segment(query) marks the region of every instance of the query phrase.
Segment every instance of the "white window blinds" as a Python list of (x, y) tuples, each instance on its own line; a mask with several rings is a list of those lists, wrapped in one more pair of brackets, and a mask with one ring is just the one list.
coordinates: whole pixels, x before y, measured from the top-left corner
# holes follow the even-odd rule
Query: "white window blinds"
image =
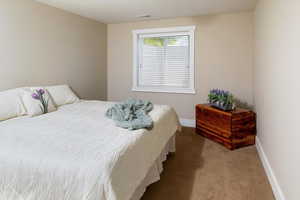
[(142, 91), (165, 92), (188, 93), (194, 93), (194, 83), (193, 42), (194, 41), (193, 36), (190, 32), (166, 32), (162, 33), (145, 33), (136, 35), (136, 43), (135, 58), (136, 64), (134, 72), (135, 83), (134, 90)]

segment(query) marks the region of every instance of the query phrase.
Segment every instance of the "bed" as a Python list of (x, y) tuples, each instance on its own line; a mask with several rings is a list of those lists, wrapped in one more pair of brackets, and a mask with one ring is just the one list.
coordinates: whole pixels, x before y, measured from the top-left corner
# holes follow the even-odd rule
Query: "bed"
[(105, 117), (105, 111), (114, 103), (101, 101), (80, 101), (80, 102), (59, 107), (57, 111), (36, 117), (20, 117), (0, 122), (0, 199), (11, 200), (119, 200), (136, 200), (140, 199), (148, 185), (159, 180), (159, 176), (162, 170), (162, 163), (166, 158), (167, 153), (175, 151), (175, 133), (180, 127), (175, 111), (170, 106), (156, 105), (150, 115), (154, 122), (154, 127), (151, 131), (143, 129), (132, 131), (116, 127), (113, 121)]

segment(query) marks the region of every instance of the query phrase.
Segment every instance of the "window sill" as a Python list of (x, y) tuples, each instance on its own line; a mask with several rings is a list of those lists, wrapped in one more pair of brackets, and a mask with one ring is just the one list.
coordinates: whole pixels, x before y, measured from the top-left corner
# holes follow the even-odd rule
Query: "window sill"
[(166, 89), (150, 88), (132, 88), (132, 91), (137, 92), (144, 92), (161, 93), (166, 93), (183, 94), (196, 94), (195, 90), (193, 89)]

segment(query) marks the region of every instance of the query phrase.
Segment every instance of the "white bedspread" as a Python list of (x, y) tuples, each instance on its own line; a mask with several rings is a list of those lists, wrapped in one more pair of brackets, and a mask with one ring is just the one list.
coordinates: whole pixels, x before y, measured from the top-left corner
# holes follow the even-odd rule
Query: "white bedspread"
[(5, 121), (0, 123), (0, 200), (129, 200), (136, 189), (145, 177), (149, 169), (153, 164), (166, 144), (179, 127), (177, 116), (174, 110), (167, 106), (159, 106), (155, 105), (154, 109), (150, 114), (154, 121), (154, 129), (150, 131), (145, 130), (129, 131), (115, 126), (112, 120), (105, 118), (104, 113), (113, 104), (108, 102), (92, 101), (84, 101), (77, 103), (60, 107), (58, 111), (37, 117), (31, 118), (23, 118)]

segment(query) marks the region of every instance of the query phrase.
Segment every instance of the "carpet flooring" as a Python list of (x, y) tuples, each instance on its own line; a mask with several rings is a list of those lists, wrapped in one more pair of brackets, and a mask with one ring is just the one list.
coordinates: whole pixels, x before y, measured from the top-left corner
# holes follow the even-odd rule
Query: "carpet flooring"
[(161, 180), (148, 187), (146, 192), (141, 200), (275, 200), (269, 183), (257, 153), (255, 146), (248, 147), (233, 151), (229, 151), (222, 146), (194, 133), (194, 128), (183, 128), (183, 131), (177, 134), (176, 144), (177, 152), (170, 155), (164, 165), (164, 171), (161, 176)]

